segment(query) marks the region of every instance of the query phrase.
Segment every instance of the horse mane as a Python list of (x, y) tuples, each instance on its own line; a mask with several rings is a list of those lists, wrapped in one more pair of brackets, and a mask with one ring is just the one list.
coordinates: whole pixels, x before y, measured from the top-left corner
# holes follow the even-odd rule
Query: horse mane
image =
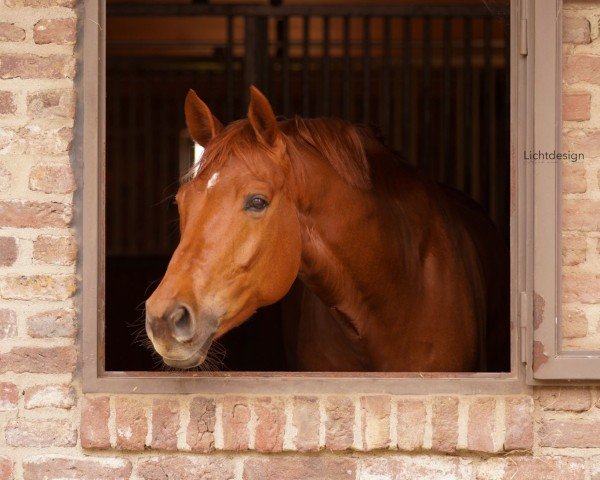
[[(337, 118), (327, 118), (305, 119), (297, 116), (292, 119), (281, 120), (280, 125), (283, 135), (291, 141), (285, 143), (293, 149), (304, 148), (315, 152), (328, 161), (337, 174), (348, 184), (359, 189), (370, 189), (372, 185), (369, 162), (364, 145), (364, 138), (370, 134), (348, 122)], [(217, 169), (229, 158), (234, 156), (245, 163), (251, 169), (264, 161), (264, 157), (271, 153), (263, 143), (258, 141), (248, 121), (244, 119), (233, 122), (218, 136), (211, 141), (210, 148), (205, 151), (200, 166), (195, 165), (183, 178), (188, 179), (201, 175), (204, 171)], [(292, 165), (293, 170), (298, 166)]]
[(285, 122), (282, 125), (284, 133), (306, 148), (315, 151), (328, 161), (337, 174), (348, 184), (359, 189), (370, 189), (372, 186), (369, 161), (364, 146), (364, 133), (351, 123), (337, 118), (325, 118), (305, 119), (297, 116)]

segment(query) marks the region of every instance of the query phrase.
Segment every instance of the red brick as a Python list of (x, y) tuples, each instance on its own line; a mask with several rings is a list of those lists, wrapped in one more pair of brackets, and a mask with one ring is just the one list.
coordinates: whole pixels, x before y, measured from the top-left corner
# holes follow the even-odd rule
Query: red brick
[(34, 25), (33, 34), (34, 42), (37, 44), (74, 44), (76, 40), (76, 18), (61, 18), (59, 19), (44, 19), (40, 20)]
[(555, 388), (547, 387), (539, 390), (539, 402), (544, 410), (559, 411), (566, 411), (583, 412), (589, 410), (592, 405), (592, 398), (590, 389), (586, 388), (570, 387), (566, 388), (556, 387)]
[(153, 457), (141, 460), (138, 467), (138, 477), (142, 480), (166, 480), (170, 479), (183, 480), (231, 480), (236, 478), (234, 473), (235, 467), (234, 459), (227, 459), (210, 456), (172, 456), (170, 457)]
[(69, 226), (72, 218), (72, 209), (70, 205), (56, 202), (31, 202), (5, 201), (0, 203), (0, 227), (33, 228), (40, 228), (49, 227), (64, 228)]
[(586, 130), (586, 131), (574, 129), (572, 130), (565, 131), (562, 137), (562, 149), (564, 153), (583, 153), (586, 159), (600, 156), (600, 131), (596, 130)]
[(11, 7), (51, 7), (55, 6), (66, 7), (75, 7), (77, 4), (77, 0), (5, 0), (6, 6)]
[(302, 452), (319, 451), (319, 438), (320, 418), (319, 401), (318, 397), (300, 396), (294, 397), (293, 405), (292, 424), (296, 430), (295, 445), (296, 450)]
[(326, 433), (325, 444), (327, 449), (337, 451), (352, 449), (354, 438), (355, 406), (353, 400), (347, 397), (328, 397), (325, 404), (326, 418), (326, 425), (325, 423)]
[(390, 424), (391, 400), (388, 395), (376, 395), (372, 396), (366, 396), (361, 398), (362, 415), (362, 426), (363, 448), (366, 450), (384, 449), (390, 447)]
[(73, 425), (66, 420), (59, 420), (41, 419), (29, 420), (20, 418), (11, 420), (8, 423), (5, 430), (5, 439), (7, 444), (16, 447), (72, 447), (76, 445), (77, 441), (77, 431)]
[(563, 79), (566, 83), (571, 84), (581, 82), (596, 84), (600, 84), (600, 57), (588, 55), (567, 55), (563, 64)]
[(13, 237), (0, 237), (0, 267), (5, 266), (12, 266), (15, 262), (18, 255), (18, 251), (16, 239)]
[(279, 480), (283, 478), (287, 480), (355, 480), (357, 468), (355, 459), (318, 456), (301, 457), (295, 456), (278, 456), (267, 458), (249, 458), (244, 462), (243, 480)]
[(64, 237), (48, 236), (42, 235), (37, 238), (34, 243), (33, 258), (38, 261), (45, 263), (57, 265), (72, 265), (75, 261), (77, 254), (77, 245), (74, 237)]
[(474, 399), (469, 407), (468, 430), (468, 450), (487, 453), (492, 453), (496, 451), (493, 438), (495, 426), (495, 418), (496, 400), (491, 397)]
[(375, 479), (414, 480), (428, 479), (435, 480), (471, 480), (473, 467), (469, 463), (462, 461), (459, 458), (427, 456), (401, 456), (395, 457), (383, 456), (379, 458), (364, 458), (361, 467), (361, 479)]
[(81, 415), (81, 446), (84, 448), (97, 448), (104, 449), (110, 447), (110, 435), (108, 426), (110, 413), (109, 396), (95, 397), (86, 396), (83, 397)]
[(505, 414), (506, 430), (504, 445), (504, 450), (508, 451), (517, 450), (531, 450), (533, 447), (533, 400), (529, 397), (515, 397), (506, 400)]
[(11, 480), (13, 477), (13, 463), (11, 459), (7, 457), (0, 456), (0, 480)]
[(0, 382), (0, 411), (8, 411), (17, 409), (18, 402), (19, 392), (16, 385), (10, 382)]
[(6, 91), (0, 91), (0, 115), (5, 115), (14, 114), (17, 110), (17, 106), (15, 96), (12, 92)]
[(12, 23), (8, 22), (0, 22), (0, 42), (20, 42), (24, 40), (26, 35), (24, 29)]
[(572, 194), (585, 193), (587, 189), (586, 170), (584, 166), (579, 164), (571, 163), (562, 165), (562, 192), (566, 194)]
[(578, 17), (573, 17), (563, 16), (563, 43), (580, 44), (589, 44), (591, 40), (590, 22), (586, 18)]
[(0, 237), (0, 266), (10, 266), (14, 264), (17, 258), (18, 254), (17, 242), (14, 237)]
[(147, 419), (143, 404), (135, 400), (125, 398), (117, 397), (115, 401), (116, 419), (116, 445), (119, 450), (144, 451), (148, 426)]
[(600, 447), (600, 437), (597, 432), (600, 432), (600, 421), (596, 420), (592, 421), (568, 420), (548, 420), (543, 422), (539, 430), (539, 441), (541, 446), (559, 448), (596, 448)]
[[(493, 477), (505, 480), (584, 480), (585, 476), (585, 463), (583, 459), (575, 458), (547, 456), (539, 457), (515, 456), (508, 459), (495, 459), (490, 462), (496, 464), (499, 468), (499, 475)], [(483, 475), (482, 468), (477, 476), (477, 480), (488, 480), (489, 477)]]
[(458, 438), (458, 399), (454, 397), (437, 397), (433, 399), (432, 410), (432, 450), (447, 453), (452, 453), (456, 450)]
[(33, 92), (27, 95), (27, 110), (30, 115), (36, 119), (47, 118), (66, 118), (70, 119), (74, 117), (75, 113), (75, 97), (73, 89), (52, 89)]
[(563, 120), (568, 121), (584, 121), (590, 119), (591, 101), (591, 97), (590, 93), (584, 92), (563, 94), (562, 103), (562, 110)]
[(254, 449), (260, 452), (280, 452), (283, 448), (283, 439), (285, 431), (285, 423), (286, 423), (284, 402), (281, 398), (273, 397), (262, 397), (255, 400), (253, 405), (257, 420), (256, 424)]
[(0, 339), (14, 338), (17, 334), (17, 324), (16, 315), (14, 311), (9, 309), (0, 309)]
[(592, 457), (590, 460), (590, 480), (600, 480), (600, 456), (595, 456), (597, 457)]
[(179, 428), (180, 418), (180, 409), (178, 401), (170, 400), (154, 399), (152, 407), (152, 441), (151, 446), (153, 449), (170, 450), (177, 450), (177, 436)]
[(70, 193), (74, 191), (76, 187), (74, 177), (70, 166), (63, 164), (38, 164), (32, 168), (29, 179), (29, 189), (36, 191), (41, 191), (45, 193), (56, 193), (61, 194)]
[(65, 154), (70, 149), (73, 135), (72, 128), (68, 127), (42, 127), (37, 124), (30, 124), (20, 128), (0, 128), (0, 154), (15, 155), (29, 154), (30, 155), (52, 155)]
[(563, 214), (563, 228), (567, 230), (590, 231), (600, 231), (600, 215), (597, 214), (600, 210), (600, 200), (582, 199), (564, 199), (562, 208)]
[(127, 480), (131, 477), (132, 467), (131, 463), (128, 459), (109, 457), (71, 457), (53, 454), (45, 454), (25, 458), (23, 462), (23, 480), (63, 480), (67, 479), (120, 480)]
[(73, 296), (76, 290), (77, 284), (75, 277), (72, 275), (37, 275), (33, 276), (7, 276), (0, 278), (0, 297), (6, 299), (29, 300), (47, 300), (54, 301), (65, 300)]
[(4, 166), (0, 165), (0, 192), (5, 192), (9, 190), (11, 186), (12, 175), (11, 174)]
[(562, 301), (566, 303), (580, 303), (591, 304), (600, 303), (600, 273), (581, 271), (571, 272), (567, 275), (563, 275)]
[(75, 370), (77, 355), (76, 347), (52, 347), (48, 348), (40, 347), (15, 347), (6, 353), (0, 354), (0, 373), (8, 372), (21, 373), (71, 373)]
[(187, 442), (193, 452), (207, 453), (214, 450), (214, 434), (216, 419), (216, 405), (213, 399), (204, 397), (196, 397), (192, 399), (190, 406), (190, 418), (187, 430)]
[(77, 333), (77, 326), (74, 311), (60, 310), (45, 311), (34, 315), (27, 319), (27, 331), (28, 335), (34, 338), (46, 338), (63, 337), (74, 338)]
[(19, 129), (4, 127), (0, 127), (0, 154), (12, 154), (16, 155), (25, 153), (27, 148), (27, 142), (24, 136), (19, 135)]
[(224, 445), (225, 450), (243, 451), (249, 449), (249, 435), (248, 424), (250, 420), (250, 409), (247, 399), (240, 397), (224, 397), (222, 404), (222, 418)]
[(67, 385), (51, 384), (49, 385), (38, 385), (26, 388), (24, 394), (24, 405), (26, 409), (46, 408), (50, 407), (53, 408), (70, 409), (76, 405), (76, 398), (74, 389)]
[(404, 451), (415, 451), (422, 449), (424, 436), (426, 420), (426, 407), (423, 400), (399, 399), (397, 409), (397, 437), (398, 449)]
[[(70, 150), (73, 136), (72, 129), (68, 127), (54, 128), (42, 128), (34, 123), (25, 127), (20, 128), (17, 133), (19, 139), (24, 140), (24, 150), (20, 153), (28, 154), (49, 155), (64, 154)], [(68, 186), (70, 181), (72, 180), (68, 173), (64, 174), (68, 176), (64, 183)], [(46, 172), (50, 175), (56, 175), (56, 173)], [(12, 153), (19, 153), (18, 149)], [(10, 151), (5, 153), (11, 153)]]
[(573, 308), (563, 307), (563, 313), (561, 325), (562, 338), (581, 338), (587, 336), (588, 330), (588, 322), (585, 313), (581, 310), (577, 308)]
[(17, 78), (47, 78), (51, 79), (70, 78), (74, 78), (75, 68), (75, 57), (68, 55), (58, 55), (40, 56), (28, 53), (16, 54), (18, 53), (3, 53), (2, 60), (0, 63), (0, 78), (4, 79)]
[(562, 253), (563, 265), (572, 266), (580, 264), (586, 261), (586, 254), (587, 244), (586, 237), (578, 233), (565, 232), (562, 236)]

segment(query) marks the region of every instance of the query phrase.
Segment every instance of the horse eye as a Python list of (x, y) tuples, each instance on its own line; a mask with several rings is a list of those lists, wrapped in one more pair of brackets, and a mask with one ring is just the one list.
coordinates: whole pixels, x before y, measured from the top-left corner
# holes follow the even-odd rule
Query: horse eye
[(269, 202), (261, 196), (253, 195), (246, 200), (244, 207), (245, 210), (249, 210), (257, 212), (263, 211), (269, 204)]

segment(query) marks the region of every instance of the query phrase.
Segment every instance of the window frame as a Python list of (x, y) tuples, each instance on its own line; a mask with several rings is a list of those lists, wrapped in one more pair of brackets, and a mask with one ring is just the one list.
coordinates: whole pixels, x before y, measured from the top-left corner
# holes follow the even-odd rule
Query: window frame
[[(561, 327), (562, 308), (561, 299), (562, 258), (561, 237), (561, 209), (562, 191), (560, 162), (538, 162), (528, 165), (530, 174), (534, 177), (533, 242), (533, 275), (528, 293), (521, 298), (522, 308), (530, 312), (527, 335), (527, 382), (532, 385), (594, 383), (600, 379), (600, 345), (597, 351), (563, 351), (561, 347), (562, 340)], [(562, 126), (561, 110), (562, 82), (561, 76), (562, 66), (562, 15), (557, 15), (550, 9), (531, 10), (531, 17), (535, 23), (532, 40), (537, 46), (532, 60), (535, 76), (534, 89), (528, 93), (528, 100), (533, 106), (534, 118), (530, 119), (533, 136), (532, 149), (551, 152), (561, 150)], [(537, 73), (541, 65), (556, 72), (556, 82)], [(556, 35), (552, 36), (543, 30), (553, 17), (559, 19), (556, 23)], [(557, 12), (561, 12), (561, 2), (557, 2)], [(547, 100), (555, 97), (554, 103)]]
[[(83, 190), (80, 194), (83, 206), (77, 217), (76, 226), (80, 233), (82, 256), (79, 269), (83, 281), (78, 301), (82, 315), (82, 383), (84, 392), (145, 393), (200, 393), (213, 394), (236, 393), (285, 394), (315, 393), (328, 394), (362, 393), (419, 394), (434, 393), (488, 393), (501, 394), (530, 392), (525, 380), (531, 381), (532, 335), (530, 326), (533, 315), (533, 302), (523, 301), (532, 297), (534, 278), (549, 273), (539, 258), (558, 246), (557, 242), (533, 242), (533, 231), (557, 231), (556, 191), (544, 193), (532, 187), (551, 178), (557, 180), (559, 166), (553, 169), (525, 164), (518, 153), (530, 146), (552, 148), (559, 145), (561, 88), (560, 61), (560, 16), (562, 1), (556, 0), (549, 6), (547, 0), (512, 0), (511, 5), (511, 159), (510, 242), (511, 254), (511, 373), (454, 373), (450, 374), (267, 372), (104, 372), (104, 273), (105, 117), (105, 40), (106, 0), (84, 0), (81, 63), (83, 73), (78, 82), (80, 116), (83, 120), (79, 144), (83, 157)], [(542, 290), (549, 304), (558, 301), (555, 285), (550, 283)], [(543, 102), (542, 95), (532, 96), (540, 87), (551, 93), (556, 102)], [(533, 219), (540, 213), (555, 212), (542, 226)], [(552, 61), (533, 61), (548, 53), (553, 55)], [(548, 308), (545, 319), (552, 314)], [(542, 115), (554, 115), (545, 120)]]

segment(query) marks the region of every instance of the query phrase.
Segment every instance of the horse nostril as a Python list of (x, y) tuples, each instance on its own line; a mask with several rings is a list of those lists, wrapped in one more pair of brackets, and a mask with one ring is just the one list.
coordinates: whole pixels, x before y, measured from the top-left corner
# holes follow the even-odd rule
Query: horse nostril
[(187, 308), (183, 307), (178, 307), (170, 316), (169, 320), (171, 324), (173, 335), (177, 341), (184, 342), (190, 340), (193, 336), (193, 323), (191, 315)]

